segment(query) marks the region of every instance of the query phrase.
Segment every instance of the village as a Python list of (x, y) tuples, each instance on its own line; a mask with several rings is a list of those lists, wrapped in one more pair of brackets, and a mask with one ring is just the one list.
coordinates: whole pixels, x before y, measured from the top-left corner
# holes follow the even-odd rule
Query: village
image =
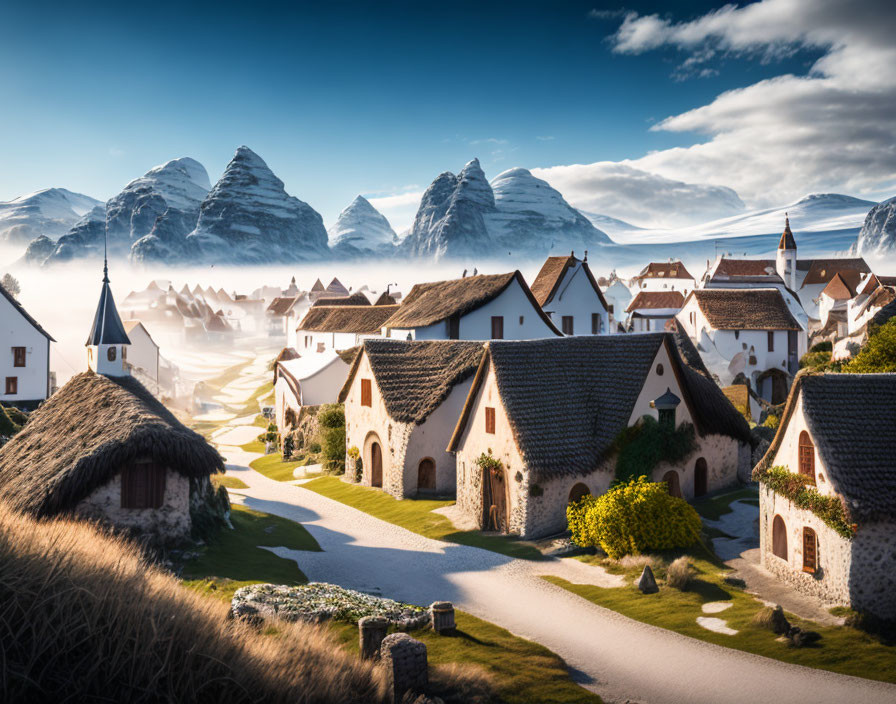
[[(737, 701), (737, 687), (773, 682), (788, 701), (893, 701), (896, 691), (893, 625), (896, 620), (896, 464), (896, 387), (892, 343), (896, 321), (896, 277), (876, 273), (859, 257), (802, 259), (788, 218), (774, 260), (720, 256), (694, 275), (679, 261), (650, 262), (631, 279), (592, 269), (587, 252), (548, 257), (531, 284), (518, 270), (418, 283), (409, 289), (339, 281), (261, 287), (250, 293), (154, 283), (115, 302), (106, 265), (82, 371), (58, 388), (50, 362), (52, 334), (2, 286), (0, 300), (11, 352), (2, 361), (0, 501), (34, 521), (79, 520), (135, 541), (159, 570), (226, 607), (237, 621), (323, 623), (361, 650), (337, 656), (345, 669), (358, 659), (385, 666), (388, 701), (518, 701), (612, 701), (631, 695), (645, 701), (685, 701), (692, 683), (668, 670), (725, 666), (726, 678), (700, 684), (702, 700)], [(197, 384), (187, 384), (155, 339), (163, 334), (199, 348), (250, 337), (258, 354)], [(783, 663), (829, 671), (815, 681)], [(471, 666), (450, 678), (437, 669), (452, 664)]]

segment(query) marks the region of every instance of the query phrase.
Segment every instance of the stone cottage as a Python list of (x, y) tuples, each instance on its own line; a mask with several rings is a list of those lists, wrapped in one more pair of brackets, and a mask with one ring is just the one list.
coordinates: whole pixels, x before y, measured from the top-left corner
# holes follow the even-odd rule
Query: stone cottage
[[(890, 619), (896, 618), (896, 505), (896, 374), (809, 374), (801, 371), (794, 384), (774, 440), (753, 474), (760, 483), (760, 548), (762, 565), (782, 580), (829, 603), (851, 606)], [(809, 491), (839, 502), (843, 509), (843, 522), (832, 524), (807, 508), (798, 507), (781, 480), (782, 471), (800, 475)]]
[(620, 433), (646, 415), (677, 428), (688, 422), (695, 428), (695, 448), (675, 466), (663, 461), (652, 470), (652, 479), (669, 483), (670, 492), (688, 499), (720, 489), (750, 475), (750, 429), (709, 375), (687, 336), (668, 333), (639, 334), (549, 339), (532, 341), (489, 341), (448, 448), (457, 458), (457, 505), (482, 527), (534, 539), (566, 530), (566, 506), (586, 494), (602, 494), (615, 478), (616, 460), (614, 444)]
[[(455, 457), (445, 450), (482, 356), (482, 343), (470, 341), (405, 341), (382, 339), (368, 339), (355, 359), (339, 398), (344, 403), (346, 424), (346, 448), (358, 448), (361, 465), (361, 484), (380, 488), (397, 498), (405, 498), (428, 492), (452, 495), (455, 491)], [(351, 476), (356, 468), (354, 460), (349, 453), (346, 472)]]

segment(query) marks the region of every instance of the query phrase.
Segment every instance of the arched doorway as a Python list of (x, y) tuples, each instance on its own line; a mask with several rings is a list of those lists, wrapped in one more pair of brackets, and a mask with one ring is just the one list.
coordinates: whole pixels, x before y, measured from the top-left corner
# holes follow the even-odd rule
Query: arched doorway
[(434, 461), (430, 458), (426, 458), (421, 460), (418, 466), (418, 472), (417, 485), (418, 491), (431, 491), (436, 489), (436, 466)]
[(682, 497), (680, 486), (678, 473), (674, 470), (670, 470), (663, 475), (662, 481), (667, 483), (669, 494), (672, 496), (680, 498)]
[(697, 497), (704, 496), (708, 490), (708, 467), (705, 458), (699, 457), (696, 462), (694, 472), (694, 496)]
[(574, 485), (569, 493), (568, 504), (572, 504), (581, 500), (582, 498), (591, 494), (591, 492), (585, 484), (580, 482)]
[(773, 520), (772, 535), (772, 551), (774, 555), (786, 561), (788, 558), (788, 551), (786, 525), (780, 515), (775, 515)]
[(499, 467), (488, 467), (483, 469), (482, 491), (483, 495), (483, 511), (482, 524), (484, 530), (492, 530), (506, 533), (508, 524), (507, 517), (506, 483), (503, 469)]
[(376, 487), (382, 487), (383, 483), (382, 452), (379, 442), (375, 441), (370, 445), (371, 464), (371, 486)]

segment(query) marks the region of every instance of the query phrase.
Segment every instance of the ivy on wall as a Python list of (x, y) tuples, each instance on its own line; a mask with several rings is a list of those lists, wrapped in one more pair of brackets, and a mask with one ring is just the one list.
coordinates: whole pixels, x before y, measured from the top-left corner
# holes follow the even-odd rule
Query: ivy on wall
[(615, 475), (617, 482), (627, 482), (642, 476), (649, 478), (657, 465), (663, 461), (674, 464), (682, 461), (697, 448), (694, 425), (687, 423), (683, 423), (674, 428), (661, 423), (650, 416), (644, 416), (638, 423), (623, 430), (614, 441), (613, 448), (617, 455)]
[(786, 467), (776, 466), (765, 470), (755, 472), (754, 477), (767, 486), (774, 492), (790, 501), (799, 508), (810, 511), (845, 539), (852, 539), (858, 526), (849, 523), (842, 503), (838, 497), (821, 495), (810, 482), (808, 477), (790, 472)]

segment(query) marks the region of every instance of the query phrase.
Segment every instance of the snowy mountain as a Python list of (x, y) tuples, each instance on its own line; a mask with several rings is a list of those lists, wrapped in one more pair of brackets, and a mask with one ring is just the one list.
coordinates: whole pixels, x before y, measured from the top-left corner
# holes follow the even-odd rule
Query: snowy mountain
[(393, 256), (398, 239), (387, 219), (362, 196), (358, 195), (339, 215), (336, 222), (328, 231), (329, 243), (334, 252), (343, 257), (384, 256)]
[(206, 263), (271, 263), (319, 260), (328, 255), (327, 236), (321, 216), (309, 205), (286, 193), (283, 182), (275, 176), (264, 161), (248, 147), (240, 146), (223, 175), (202, 203), (197, 225), (187, 237), (185, 244), (191, 258), (197, 258)]
[(564, 200), (561, 194), (525, 169), (516, 168), (503, 172), (491, 184), (487, 181), (478, 161), (474, 159), (456, 176), (449, 172), (441, 174), (425, 191), (412, 228), (401, 246), (411, 255), (436, 258), (503, 255), (509, 252), (529, 257), (540, 257), (552, 252), (611, 244), (611, 240)]
[(104, 230), (108, 237), (109, 253), (113, 256), (127, 256), (136, 242), (152, 232), (157, 220), (164, 215), (182, 214), (180, 219), (190, 224), (170, 236), (182, 239), (192, 228), (198, 216), (198, 207), (210, 187), (207, 171), (198, 161), (190, 158), (179, 158), (155, 167), (139, 178), (132, 181), (117, 195), (86, 213), (66, 234), (59, 238), (55, 249), (46, 260), (47, 265), (73, 259), (97, 255), (102, 251)]
[(614, 240), (617, 233), (627, 233), (645, 229), (622, 220), (601, 214), (584, 211), (580, 211), (594, 226), (608, 234)]
[(59, 188), (50, 188), (19, 197), (7, 202), (0, 202), (0, 241), (23, 243), (42, 236), (54, 239), (64, 234), (86, 213), (101, 202), (88, 196)]
[(857, 254), (873, 254), (896, 253), (896, 196), (874, 206), (867, 215), (858, 236), (854, 250)]

